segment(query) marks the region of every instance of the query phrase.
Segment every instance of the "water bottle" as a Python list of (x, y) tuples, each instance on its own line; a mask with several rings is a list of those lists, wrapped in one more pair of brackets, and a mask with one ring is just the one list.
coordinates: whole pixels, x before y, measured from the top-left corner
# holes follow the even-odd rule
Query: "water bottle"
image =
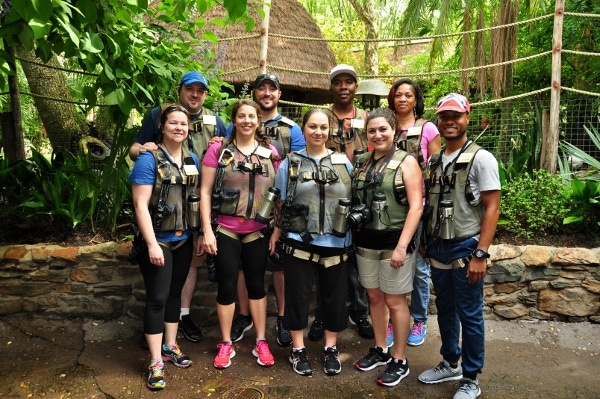
[(187, 202), (187, 212), (186, 216), (187, 222), (189, 228), (195, 229), (199, 228), (200, 224), (200, 220), (199, 205), (200, 197), (195, 193), (193, 192), (188, 195)]
[(348, 230), (347, 219), (348, 214), (351, 206), (351, 201), (347, 198), (340, 198), (335, 210), (335, 215), (334, 215), (332, 232), (335, 236), (340, 237), (345, 237)]
[(371, 224), (371, 228), (376, 231), (382, 231), (386, 230), (388, 226), (383, 221), (383, 216), (387, 207), (387, 204), (385, 194), (381, 193), (375, 193), (372, 201), (371, 208), (373, 215), (373, 219)]
[(445, 239), (455, 239), (455, 226), (453, 204), (452, 200), (441, 200), (439, 206), (440, 230), (439, 234), (440, 238)]
[(268, 191), (263, 197), (263, 201), (254, 219), (259, 222), (264, 224), (268, 223), (270, 217), (274, 206), (280, 195), (280, 191), (277, 187), (272, 187), (268, 189)]

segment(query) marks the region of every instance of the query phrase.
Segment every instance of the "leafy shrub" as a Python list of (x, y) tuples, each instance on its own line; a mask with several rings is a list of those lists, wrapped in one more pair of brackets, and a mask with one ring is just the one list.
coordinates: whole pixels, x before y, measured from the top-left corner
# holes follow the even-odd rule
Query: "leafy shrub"
[(502, 190), (501, 217), (500, 223), (517, 237), (530, 238), (544, 236), (560, 231), (563, 225), (563, 219), (569, 212), (569, 193), (560, 176), (551, 174), (544, 169), (534, 170), (533, 176), (527, 175), (517, 177), (508, 182)]

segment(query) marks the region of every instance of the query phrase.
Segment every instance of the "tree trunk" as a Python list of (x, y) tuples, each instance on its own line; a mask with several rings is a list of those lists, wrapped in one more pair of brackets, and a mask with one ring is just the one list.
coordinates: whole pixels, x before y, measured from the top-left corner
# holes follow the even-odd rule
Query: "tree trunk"
[(55, 56), (45, 65), (33, 52), (18, 46), (17, 51), (32, 94), (41, 119), (55, 154), (59, 154), (67, 152), (77, 153), (78, 149), (77, 143), (80, 138), (88, 134), (89, 128), (83, 116), (77, 110), (70, 93), (64, 73), (60, 70), (61, 66)]
[[(0, 116), (0, 120), (2, 131), (2, 141), (5, 155), (10, 165), (14, 164), (19, 161), (25, 159), (24, 141), (21, 114), (21, 110), (18, 83), (18, 77), (16, 73), (8, 78), (8, 82), (10, 97), (10, 112), (5, 113)], [(4, 47), (10, 56), (11, 70), (16, 71), (15, 55), (15, 51), (14, 47), (10, 46), (4, 40)]]
[[(350, 0), (350, 2), (360, 18), (364, 22), (366, 37), (368, 39), (378, 39), (378, 34), (375, 23), (374, 5), (373, 0), (366, 1), (364, 6), (360, 4), (357, 0)], [(370, 75), (376, 75), (379, 73), (378, 66), (378, 44), (377, 40), (372, 42), (366, 42), (364, 47), (365, 67), (365, 72)]]

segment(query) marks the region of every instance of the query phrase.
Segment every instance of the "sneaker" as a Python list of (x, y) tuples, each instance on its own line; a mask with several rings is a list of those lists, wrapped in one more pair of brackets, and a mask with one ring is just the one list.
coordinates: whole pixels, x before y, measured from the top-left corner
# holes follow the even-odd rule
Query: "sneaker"
[(410, 371), (406, 359), (404, 365), (397, 359), (393, 359), (389, 363), (386, 369), (379, 377), (377, 381), (379, 385), (388, 386), (394, 386), (398, 384), (404, 378), (409, 375)]
[(462, 368), (459, 364), (456, 368), (452, 368), (450, 364), (445, 360), (443, 360), (434, 368), (426, 371), (420, 374), (418, 378), (421, 382), (428, 384), (432, 384), (444, 382), (448, 381), (459, 380), (462, 378)]
[(218, 369), (223, 369), (228, 368), (231, 364), (231, 358), (235, 357), (236, 353), (233, 346), (231, 342), (222, 342), (217, 345), (218, 353), (214, 361), (214, 367)]
[(253, 328), (253, 322), (251, 316), (241, 315), (240, 313), (234, 320), (232, 325), (231, 334), (231, 338), (232, 342), (237, 342), (244, 338), (245, 331), (246, 332)]
[(162, 360), (152, 360), (148, 369), (149, 370), (149, 374), (148, 378), (147, 383), (148, 388), (152, 390), (160, 390), (165, 388), (166, 384), (164, 378), (164, 364)]
[(355, 367), (359, 370), (364, 371), (368, 371), (373, 369), (378, 366), (382, 366), (388, 364), (391, 360), (391, 355), (388, 350), (388, 353), (383, 353), (383, 349), (375, 346), (370, 348), (366, 356), (360, 359), (355, 363)]
[(373, 339), (374, 337), (374, 333), (373, 328), (368, 318), (362, 318), (357, 321), (354, 321), (350, 316), (349, 319), (350, 323), (357, 326), (358, 332), (358, 333), (362, 338), (367, 339)]
[(274, 363), (274, 358), (269, 348), (268, 344), (266, 340), (257, 340), (255, 347), (252, 351), (253, 356), (257, 357), (257, 363), (262, 366), (271, 367)]
[(427, 325), (423, 322), (415, 322), (409, 335), (407, 342), (408, 345), (413, 346), (418, 346), (424, 343), (427, 330)]
[(308, 360), (306, 351), (305, 347), (300, 350), (293, 350), (290, 352), (289, 361), (292, 365), (293, 369), (296, 373), (304, 376), (308, 376), (312, 375), (313, 371), (309, 361)]
[(336, 347), (327, 347), (324, 351), (324, 370), (325, 374), (330, 375), (335, 375), (341, 373), (341, 363), (339, 357), (339, 353)]
[(200, 342), (203, 338), (201, 330), (194, 324), (190, 315), (189, 314), (181, 317), (179, 322), (178, 329), (188, 341), (195, 343)]
[(481, 390), (477, 379), (474, 380), (466, 378), (462, 378), (459, 383), (459, 387), (455, 395), (454, 394), (454, 399), (474, 399), (481, 395)]
[(393, 326), (391, 322), (389, 322), (387, 328), (387, 346), (390, 347), (394, 345), (394, 335)]
[(182, 368), (186, 368), (192, 365), (192, 362), (189, 357), (183, 354), (177, 344), (169, 346), (162, 344), (162, 357), (163, 361), (167, 361), (171, 362), (176, 366)]
[(324, 336), (324, 328), (322, 320), (315, 319), (312, 324), (309, 330), (308, 335), (309, 339), (313, 341), (320, 341)]
[(278, 316), (276, 321), (275, 328), (277, 332), (277, 343), (281, 346), (285, 347), (291, 345), (292, 341), (291, 335), (290, 335), (289, 331), (284, 328), (283, 325), (283, 318), (282, 316)]

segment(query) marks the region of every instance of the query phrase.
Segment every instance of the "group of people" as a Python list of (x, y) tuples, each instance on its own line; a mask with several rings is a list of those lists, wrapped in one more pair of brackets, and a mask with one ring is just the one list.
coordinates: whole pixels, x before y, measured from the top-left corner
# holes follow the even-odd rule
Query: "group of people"
[[(147, 386), (153, 390), (165, 388), (164, 361), (183, 368), (193, 364), (176, 343), (178, 328), (191, 343), (202, 339), (202, 334), (190, 319), (189, 310), (198, 272), (191, 266), (193, 253), (213, 257), (217, 280), (216, 310), (221, 336), (213, 363), (217, 369), (228, 368), (235, 353), (234, 345), (253, 327), (257, 338), (252, 352), (258, 364), (269, 368), (276, 361), (266, 340), (267, 304), (264, 281), (266, 269), (272, 271), (277, 306), (276, 335), (279, 346), (291, 346), (289, 360), (295, 373), (306, 376), (314, 373), (303, 341), (306, 330), (310, 340), (323, 340), (323, 370), (329, 376), (342, 372), (337, 337), (351, 322), (363, 338), (375, 340), (364, 357), (355, 362), (356, 369), (366, 371), (385, 366), (377, 381), (380, 385), (395, 386), (410, 373), (406, 353), (407, 345), (418, 346), (425, 341), (431, 275), (436, 294), (442, 361), (435, 367), (420, 374), (418, 380), (426, 384), (460, 380), (455, 399), (476, 398), (481, 392), (477, 377), (483, 368), (484, 346), (483, 313), (483, 281), (488, 253), (499, 215), (500, 187), (497, 164), (493, 156), (465, 136), (471, 110), (467, 98), (455, 92), (439, 100), (436, 110), (437, 124), (423, 120), (424, 96), (420, 87), (407, 78), (394, 82), (388, 96), (388, 107), (366, 112), (353, 105), (359, 79), (353, 67), (341, 63), (330, 71), (332, 107), (307, 110), (300, 126), (277, 112), (281, 91), (279, 79), (273, 74), (259, 74), (254, 83), (253, 98), (236, 101), (227, 130), (219, 117), (202, 107), (209, 86), (199, 71), (184, 74), (179, 85), (180, 103), (166, 105), (149, 113), (129, 153), (135, 161), (130, 177), (139, 234), (135, 242), (146, 291), (144, 332), (151, 356)], [(316, 283), (317, 301), (314, 320), (309, 329), (311, 294)]]

